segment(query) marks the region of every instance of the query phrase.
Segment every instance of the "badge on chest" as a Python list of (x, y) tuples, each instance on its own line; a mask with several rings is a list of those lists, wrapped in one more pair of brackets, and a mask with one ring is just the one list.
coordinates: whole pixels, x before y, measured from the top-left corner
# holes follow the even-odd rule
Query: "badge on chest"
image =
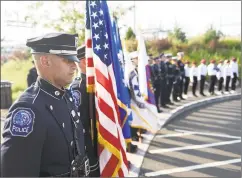
[(73, 89), (72, 94), (75, 104), (75, 106), (78, 108), (81, 104), (81, 95), (80, 91), (76, 90), (74, 90)]

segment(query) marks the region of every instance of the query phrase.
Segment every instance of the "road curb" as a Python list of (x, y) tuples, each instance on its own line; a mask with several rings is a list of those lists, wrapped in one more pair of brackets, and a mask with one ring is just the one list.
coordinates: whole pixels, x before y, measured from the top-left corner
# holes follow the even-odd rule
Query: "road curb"
[[(169, 112), (169, 115), (163, 124), (160, 129), (165, 128), (168, 123), (179, 115), (183, 113), (194, 109), (197, 108), (211, 104), (227, 101), (237, 99), (241, 99), (241, 93), (235, 93), (237, 94), (224, 95), (207, 98), (196, 101), (191, 102), (178, 107), (174, 109)], [(144, 148), (139, 148), (139, 149), (136, 156), (140, 157), (139, 158), (138, 163), (136, 159), (136, 162), (135, 166), (133, 165), (131, 165), (129, 178), (130, 177), (139, 177), (140, 175), (140, 171), (144, 158), (145, 155), (149, 147), (150, 142), (151, 142), (157, 133), (155, 134), (147, 133), (149, 134), (144, 134), (144, 138), (142, 141), (142, 142), (145, 146), (142, 147)]]
[(201, 100), (191, 102), (178, 107), (175, 109), (171, 111), (171, 114), (162, 126), (161, 128), (164, 128), (171, 120), (175, 118), (179, 115), (183, 113), (191, 110), (196, 108), (204, 106), (208, 104), (213, 104), (226, 101), (237, 99), (241, 99), (241, 95), (240, 93), (238, 94), (234, 94), (222, 96), (218, 96), (210, 98), (208, 98)]

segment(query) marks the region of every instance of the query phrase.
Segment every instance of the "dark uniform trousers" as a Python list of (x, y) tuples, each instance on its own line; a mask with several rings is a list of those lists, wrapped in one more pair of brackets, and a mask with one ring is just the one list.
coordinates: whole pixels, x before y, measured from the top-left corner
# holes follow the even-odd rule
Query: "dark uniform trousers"
[(238, 78), (237, 73), (233, 73), (233, 76), (231, 89), (234, 90), (236, 89), (236, 83)]
[(173, 90), (173, 94), (172, 92), (173, 97), (173, 101), (178, 101), (177, 97), (182, 95), (181, 94), (180, 88), (181, 84), (180, 85), (181, 81), (181, 72), (179, 68), (175, 66), (174, 67), (174, 75)]
[(171, 102), (170, 98), (173, 86), (173, 80), (174, 82), (173, 76), (168, 76), (167, 81), (167, 91), (166, 102), (169, 103)]
[(185, 77), (184, 90), (184, 94), (187, 95), (187, 93), (190, 81), (190, 77)]
[(220, 78), (218, 82), (218, 91), (222, 91), (222, 90), (224, 79), (225, 78), (221, 77)]
[(161, 94), (161, 85), (160, 81), (161, 73), (160, 66), (158, 64), (154, 64), (152, 67), (152, 72), (153, 76), (152, 74), (153, 78), (152, 76), (153, 82), (152, 81), (153, 85), (153, 86), (155, 90), (154, 92), (155, 98), (155, 99), (157, 110), (159, 110), (159, 103), (160, 99), (159, 101)]
[(225, 91), (227, 91), (228, 93), (229, 89), (229, 85), (231, 78), (231, 76), (226, 76), (226, 80)]
[(217, 79), (216, 75), (212, 75), (211, 77), (210, 75), (210, 80), (209, 93), (214, 93), (215, 83), (216, 85)]
[(195, 76), (193, 76), (193, 79), (192, 92), (194, 96), (196, 94), (197, 82), (197, 77)]
[(161, 82), (160, 80), (161, 86), (160, 84), (161, 93), (160, 100), (161, 106), (165, 106), (166, 105), (166, 101), (167, 89), (167, 82), (165, 77), (162, 77)]
[(160, 64), (161, 70), (161, 78), (160, 82), (161, 88), (161, 93), (160, 100), (161, 106), (164, 106), (162, 107), (166, 106), (167, 100), (167, 93), (168, 95), (167, 88), (167, 74), (168, 70), (167, 72), (168, 69), (166, 63), (163, 61), (162, 60)]
[(204, 94), (204, 88), (205, 80), (205, 76), (203, 75), (201, 75), (200, 86), (200, 94)]
[(35, 67), (34, 67), (30, 69), (28, 74), (27, 77), (27, 86), (29, 87), (35, 82), (36, 82), (38, 76), (37, 71)]
[(178, 94), (180, 98), (183, 98), (182, 94), (183, 94), (184, 81), (185, 77), (185, 71), (183, 62), (180, 60), (178, 60), (178, 65), (180, 72), (181, 80), (180, 78), (179, 85), (179, 94)]
[(1, 177), (24, 177), (59, 176), (78, 176), (80, 177), (85, 176), (85, 167), (82, 163), (87, 163), (85, 144), (85, 139), (84, 128), (77, 114), (76, 108), (74, 104), (73, 99), (69, 90), (62, 90), (55, 87), (46, 81), (40, 78), (38, 78), (36, 83), (27, 89), (14, 104), (10, 107), (4, 127), (3, 132), (3, 142), (1, 146)]
[[(81, 73), (81, 77), (77, 77), (70, 86), (71, 91), (77, 108), (78, 108), (80, 115), (80, 117), (83, 123), (84, 127), (86, 131), (85, 137), (85, 141), (87, 150), (87, 155), (89, 159), (90, 163), (90, 172), (89, 177), (99, 177), (100, 175), (99, 165), (97, 149), (97, 132), (96, 125), (94, 101), (94, 97), (90, 97), (93, 95), (88, 94), (86, 90), (86, 75)], [(92, 117), (90, 114), (92, 111)]]

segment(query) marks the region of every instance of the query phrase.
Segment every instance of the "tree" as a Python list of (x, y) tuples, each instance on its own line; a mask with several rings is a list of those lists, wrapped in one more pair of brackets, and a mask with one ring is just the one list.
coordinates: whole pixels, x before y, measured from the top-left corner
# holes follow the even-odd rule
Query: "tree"
[(137, 38), (136, 37), (136, 36), (134, 32), (131, 27), (129, 27), (126, 33), (125, 40), (129, 40)]
[(205, 32), (204, 37), (204, 44), (208, 45), (208, 49), (214, 51), (216, 51), (219, 39), (223, 36), (223, 33), (221, 31), (217, 31), (213, 28), (212, 24), (211, 27)]
[[(44, 2), (36, 2), (29, 6), (29, 13), (25, 18), (25, 20), (31, 23), (35, 26), (41, 22), (43, 22), (42, 26), (44, 27), (51, 28), (55, 29), (56, 31), (72, 33), (77, 33), (79, 36), (79, 45), (83, 44), (85, 39), (85, 1), (69, 1), (63, 0), (65, 1)], [(48, 3), (56, 3), (57, 8), (60, 10), (60, 16), (56, 19), (50, 19), (48, 16), (49, 12), (44, 11), (44, 5), (48, 5)], [(131, 7), (125, 8), (115, 8), (114, 13), (117, 18), (121, 18), (123, 16), (131, 9), (132, 9), (132, 5)], [(35, 12), (42, 12), (42, 14), (40, 15)]]
[(176, 26), (173, 31), (174, 32), (170, 32), (169, 31), (168, 36), (171, 40), (176, 40), (183, 43), (187, 42), (187, 40), (185, 32), (182, 31), (182, 29)]

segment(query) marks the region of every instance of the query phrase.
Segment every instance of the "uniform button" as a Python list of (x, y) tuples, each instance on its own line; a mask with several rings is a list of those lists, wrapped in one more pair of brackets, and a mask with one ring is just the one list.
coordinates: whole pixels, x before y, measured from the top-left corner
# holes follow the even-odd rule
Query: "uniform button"
[(65, 125), (65, 124), (63, 123), (62, 125), (64, 129)]
[(83, 129), (83, 133), (85, 133), (85, 129)]
[[(72, 148), (73, 144), (73, 141), (71, 141), (70, 145)], [(73, 161), (74, 161), (74, 160), (73, 159)]]
[(79, 119), (75, 122), (79, 123)]
[(80, 118), (80, 112), (77, 112), (77, 113)]
[(68, 99), (72, 102), (74, 100), (71, 98)]
[(74, 118), (76, 114), (74, 110), (72, 110), (71, 113), (71, 114)]
[(53, 106), (51, 105), (50, 104), (50, 109), (53, 110)]
[(85, 145), (85, 149), (86, 151), (86, 147)]
[(74, 171), (77, 169), (74, 167), (71, 169)]
[(59, 91), (55, 91), (55, 95), (58, 96), (60, 95), (60, 92)]

